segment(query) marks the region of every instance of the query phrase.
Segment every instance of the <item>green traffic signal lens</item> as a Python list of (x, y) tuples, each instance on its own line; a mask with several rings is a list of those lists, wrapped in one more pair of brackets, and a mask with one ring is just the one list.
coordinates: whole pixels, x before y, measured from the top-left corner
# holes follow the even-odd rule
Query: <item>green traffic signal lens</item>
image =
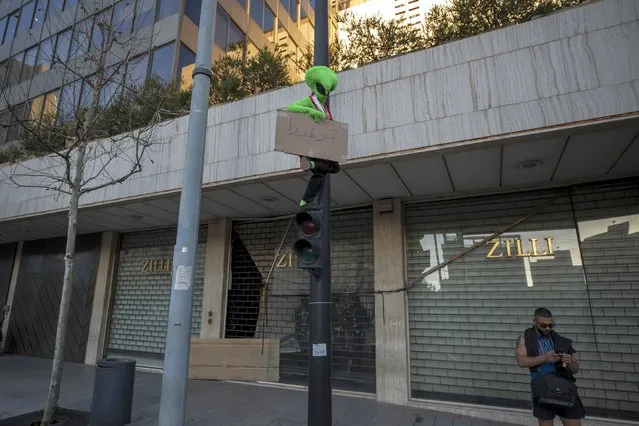
[(297, 256), (302, 262), (306, 263), (310, 263), (314, 262), (317, 258), (317, 256), (313, 247), (310, 242), (302, 239), (297, 241), (294, 246), (295, 251)]

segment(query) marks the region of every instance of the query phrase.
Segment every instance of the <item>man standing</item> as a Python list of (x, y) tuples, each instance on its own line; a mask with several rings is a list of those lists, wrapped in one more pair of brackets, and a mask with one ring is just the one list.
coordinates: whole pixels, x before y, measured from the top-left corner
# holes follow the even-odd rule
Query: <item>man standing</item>
[[(551, 312), (545, 308), (537, 308), (534, 313), (533, 326), (525, 331), (524, 335), (519, 337), (516, 346), (516, 359), (518, 366), (529, 369), (531, 378), (533, 414), (538, 420), (540, 426), (552, 426), (554, 417), (559, 416), (564, 426), (581, 426), (581, 421), (585, 416), (585, 411), (577, 393), (573, 375), (579, 371), (579, 364), (571, 340), (557, 334), (553, 329), (555, 324)], [(561, 388), (561, 392), (553, 393), (553, 391)]]

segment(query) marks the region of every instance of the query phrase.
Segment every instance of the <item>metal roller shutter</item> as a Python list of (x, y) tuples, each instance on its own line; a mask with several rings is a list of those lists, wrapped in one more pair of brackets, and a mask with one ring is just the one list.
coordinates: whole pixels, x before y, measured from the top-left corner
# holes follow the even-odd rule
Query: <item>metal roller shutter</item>
[[(170, 298), (171, 282), (171, 266), (176, 235), (176, 228), (170, 228), (131, 233), (121, 235), (118, 265), (111, 312), (108, 345), (108, 353), (143, 354), (151, 358), (161, 356), (164, 352), (166, 331)], [(198, 337), (200, 332), (204, 278), (207, 226), (202, 224), (199, 231), (195, 276), (192, 327), (192, 336)]]
[[(228, 293), (226, 338), (280, 338), (280, 375), (282, 381), (304, 383), (308, 370), (308, 311), (309, 273), (296, 268), (291, 248), (298, 234), (293, 222), (287, 233), (290, 219), (269, 221), (249, 222), (235, 222), (233, 226), (231, 273)], [(335, 387), (354, 387), (358, 389), (374, 391), (375, 377), (374, 296), (372, 210), (367, 208), (334, 213), (332, 234), (333, 344), (332, 370)], [(266, 279), (274, 262), (273, 272), (267, 284)], [(282, 252), (276, 257), (277, 250), (282, 242)]]

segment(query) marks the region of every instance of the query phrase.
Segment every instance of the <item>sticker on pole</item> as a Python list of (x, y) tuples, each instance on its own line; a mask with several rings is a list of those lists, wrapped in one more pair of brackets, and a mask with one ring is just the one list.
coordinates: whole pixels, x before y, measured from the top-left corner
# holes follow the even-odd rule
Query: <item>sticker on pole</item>
[(327, 356), (327, 350), (326, 345), (325, 343), (322, 343), (318, 344), (313, 344), (312, 347), (312, 351), (313, 357), (323, 357)]
[(184, 265), (177, 265), (176, 272), (174, 280), (174, 284), (173, 289), (176, 290), (189, 290), (192, 276), (192, 267)]

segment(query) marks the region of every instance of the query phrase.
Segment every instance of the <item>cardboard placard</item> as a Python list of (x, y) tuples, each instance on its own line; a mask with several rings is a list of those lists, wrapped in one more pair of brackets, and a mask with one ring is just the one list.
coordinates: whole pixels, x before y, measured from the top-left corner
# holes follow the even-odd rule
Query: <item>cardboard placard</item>
[(275, 147), (276, 151), (297, 155), (340, 162), (348, 160), (348, 125), (337, 121), (325, 120), (318, 123), (311, 118), (301, 113), (294, 113), (284, 110), (278, 110), (276, 124)]

